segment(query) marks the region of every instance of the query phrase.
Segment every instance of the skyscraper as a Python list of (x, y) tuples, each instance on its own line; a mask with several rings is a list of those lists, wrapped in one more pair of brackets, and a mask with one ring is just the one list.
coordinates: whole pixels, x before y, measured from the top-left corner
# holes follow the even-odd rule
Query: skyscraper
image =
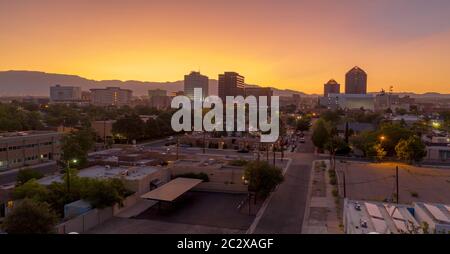
[(150, 99), (155, 96), (167, 96), (167, 92), (166, 90), (158, 89), (151, 89), (153, 90), (148, 90), (148, 95), (149, 99)]
[(79, 101), (81, 100), (81, 96), (82, 90), (81, 92), (81, 87), (67, 86), (55, 85), (57, 86), (51, 86), (50, 89), (50, 100), (53, 102), (70, 102)]
[(348, 94), (366, 94), (367, 92), (367, 76), (366, 72), (357, 66), (353, 67), (350, 71), (346, 73), (345, 88), (345, 93)]
[(324, 95), (325, 97), (329, 95), (327, 94), (339, 94), (340, 92), (340, 84), (335, 81), (334, 79), (330, 79), (325, 85), (324, 83)]
[(184, 94), (190, 98), (191, 99), (195, 98), (194, 97), (194, 88), (201, 88), (202, 90), (202, 99), (203, 99), (208, 96), (208, 77), (204, 75), (202, 75), (198, 72), (192, 71), (189, 75), (185, 75), (184, 78)]
[(127, 105), (131, 102), (132, 98), (132, 91), (128, 89), (123, 89), (119, 87), (109, 87), (102, 89), (90, 89), (91, 93), (91, 104), (98, 106), (119, 106), (119, 107)]
[(244, 77), (235, 72), (226, 72), (223, 74), (219, 74), (218, 89), (219, 96), (225, 104), (226, 98), (226, 96), (235, 96), (240, 95), (245, 96), (245, 88)]

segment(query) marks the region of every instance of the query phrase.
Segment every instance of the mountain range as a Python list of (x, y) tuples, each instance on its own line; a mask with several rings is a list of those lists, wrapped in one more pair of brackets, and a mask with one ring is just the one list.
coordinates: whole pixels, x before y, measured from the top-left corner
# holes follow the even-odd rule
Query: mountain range
[[(114, 86), (132, 90), (135, 96), (147, 95), (147, 91), (151, 89), (163, 89), (169, 92), (174, 92), (183, 90), (183, 80), (168, 82), (156, 82), (129, 80), (125, 81), (117, 80), (100, 80), (100, 81), (84, 78), (76, 75), (58, 74), (35, 71), (23, 71), (11, 70), (9, 71), (0, 71), (0, 96), (49, 96), (49, 87), (58, 84), (68, 86), (78, 86), (87, 91), (93, 88), (102, 88), (110, 86)], [(433, 98), (450, 99), (450, 94), (431, 93), (420, 94), (405, 92), (400, 93), (394, 93), (403, 96), (409, 96), (413, 98)], [(302, 92), (293, 90), (273, 88), (274, 95), (283, 96), (291, 96), (296, 93), (301, 95), (315, 97), (319, 94), (306, 94)], [(214, 79), (209, 79), (209, 94), (217, 94), (218, 90), (218, 81)], [(258, 86), (256, 85), (248, 85), (249, 86)]]
[[(93, 88), (101, 88), (114, 86), (132, 90), (134, 95), (138, 96), (147, 95), (147, 91), (151, 89), (163, 89), (169, 92), (174, 92), (183, 90), (183, 81), (165, 82), (154, 82), (130, 80), (126, 81), (114, 80), (98, 80), (87, 79), (76, 75), (58, 74), (33, 71), (0, 71), (0, 96), (49, 96), (49, 87), (58, 84), (65, 86), (76, 86), (81, 87), (83, 91), (87, 91)], [(295, 93), (305, 95), (304, 93), (291, 90), (282, 90), (274, 88), (274, 95), (285, 96), (290, 96)], [(218, 90), (218, 81), (214, 79), (209, 79), (209, 94), (217, 94)], [(252, 87), (257, 85), (248, 85)]]

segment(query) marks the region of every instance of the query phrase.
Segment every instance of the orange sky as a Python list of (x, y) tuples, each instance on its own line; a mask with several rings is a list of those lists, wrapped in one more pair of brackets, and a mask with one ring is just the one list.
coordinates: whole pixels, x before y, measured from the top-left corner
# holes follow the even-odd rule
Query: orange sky
[(321, 1), (215, 0), (166, 1), (138, 0), (121, 1), (115, 0), (0, 0), (0, 70), (35, 70), (56, 73), (74, 74), (93, 79), (111, 79), (153, 81), (170, 81), (181, 80), (185, 74), (192, 70), (199, 70), (215, 80), (222, 71), (236, 71), (245, 76), (247, 83), (293, 89), (309, 93), (321, 93), (325, 82), (333, 77), (343, 85), (345, 72), (356, 64), (368, 72), (369, 91), (378, 91), (393, 85), (395, 91), (428, 92), (450, 93), (450, 0), (380, 0), (376, 1), (360, 0)]

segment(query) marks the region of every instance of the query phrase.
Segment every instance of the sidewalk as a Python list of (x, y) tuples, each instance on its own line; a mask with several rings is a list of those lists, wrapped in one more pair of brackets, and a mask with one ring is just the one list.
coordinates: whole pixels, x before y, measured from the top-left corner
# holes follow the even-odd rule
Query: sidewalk
[(319, 161), (314, 161), (309, 186), (308, 197), (302, 231), (303, 234), (339, 234), (343, 233), (339, 226), (340, 222), (337, 215), (337, 209), (334, 196), (332, 195), (333, 186), (329, 184), (329, 178), (328, 174), (329, 164), (328, 160), (317, 160)]
[(50, 162), (46, 162), (38, 164), (28, 166), (24, 166), (19, 168), (11, 169), (3, 171), (0, 171), (0, 176), (5, 175), (12, 173), (16, 173), (23, 169), (31, 169), (43, 167), (48, 166), (56, 165), (56, 161), (48, 161)]

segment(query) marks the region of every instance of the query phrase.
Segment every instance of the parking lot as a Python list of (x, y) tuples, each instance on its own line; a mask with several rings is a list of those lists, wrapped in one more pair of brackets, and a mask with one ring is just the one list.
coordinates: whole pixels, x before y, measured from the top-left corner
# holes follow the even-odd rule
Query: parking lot
[(375, 163), (357, 162), (354, 161), (345, 163), (337, 162), (338, 179), (340, 179), (340, 189), (342, 195), (343, 191), (342, 171), (345, 171), (346, 179), (346, 192), (348, 198), (360, 200), (373, 200), (382, 201), (394, 197), (396, 192), (396, 187), (395, 168), (399, 165), (399, 199), (400, 203), (410, 203), (417, 201), (441, 203), (450, 204), (450, 168), (437, 168), (413, 166), (399, 163)]
[[(162, 205), (161, 210), (157, 204), (134, 218), (136, 219), (151, 220), (155, 220), (173, 223), (177, 223), (199, 225), (233, 229), (246, 230), (250, 225), (254, 219), (254, 215), (249, 215), (247, 209), (238, 209), (239, 204), (246, 199), (247, 194), (229, 194), (221, 193), (199, 192), (187, 192), (182, 199), (174, 204)], [(256, 212), (252, 209), (252, 214)]]
[(250, 215), (246, 204), (238, 209), (239, 204), (248, 196), (245, 194), (234, 194), (203, 192), (198, 192), (192, 191), (185, 194), (181, 200), (174, 204), (164, 204), (160, 209), (157, 204), (138, 215), (132, 218), (115, 218), (100, 225), (88, 233), (99, 233), (103, 234), (114, 233), (132, 234), (139, 233), (153, 234), (174, 233), (189, 233), (198, 234), (221, 233), (245, 233), (253, 221), (257, 212), (261, 205), (261, 201), (255, 205), (252, 203)]

